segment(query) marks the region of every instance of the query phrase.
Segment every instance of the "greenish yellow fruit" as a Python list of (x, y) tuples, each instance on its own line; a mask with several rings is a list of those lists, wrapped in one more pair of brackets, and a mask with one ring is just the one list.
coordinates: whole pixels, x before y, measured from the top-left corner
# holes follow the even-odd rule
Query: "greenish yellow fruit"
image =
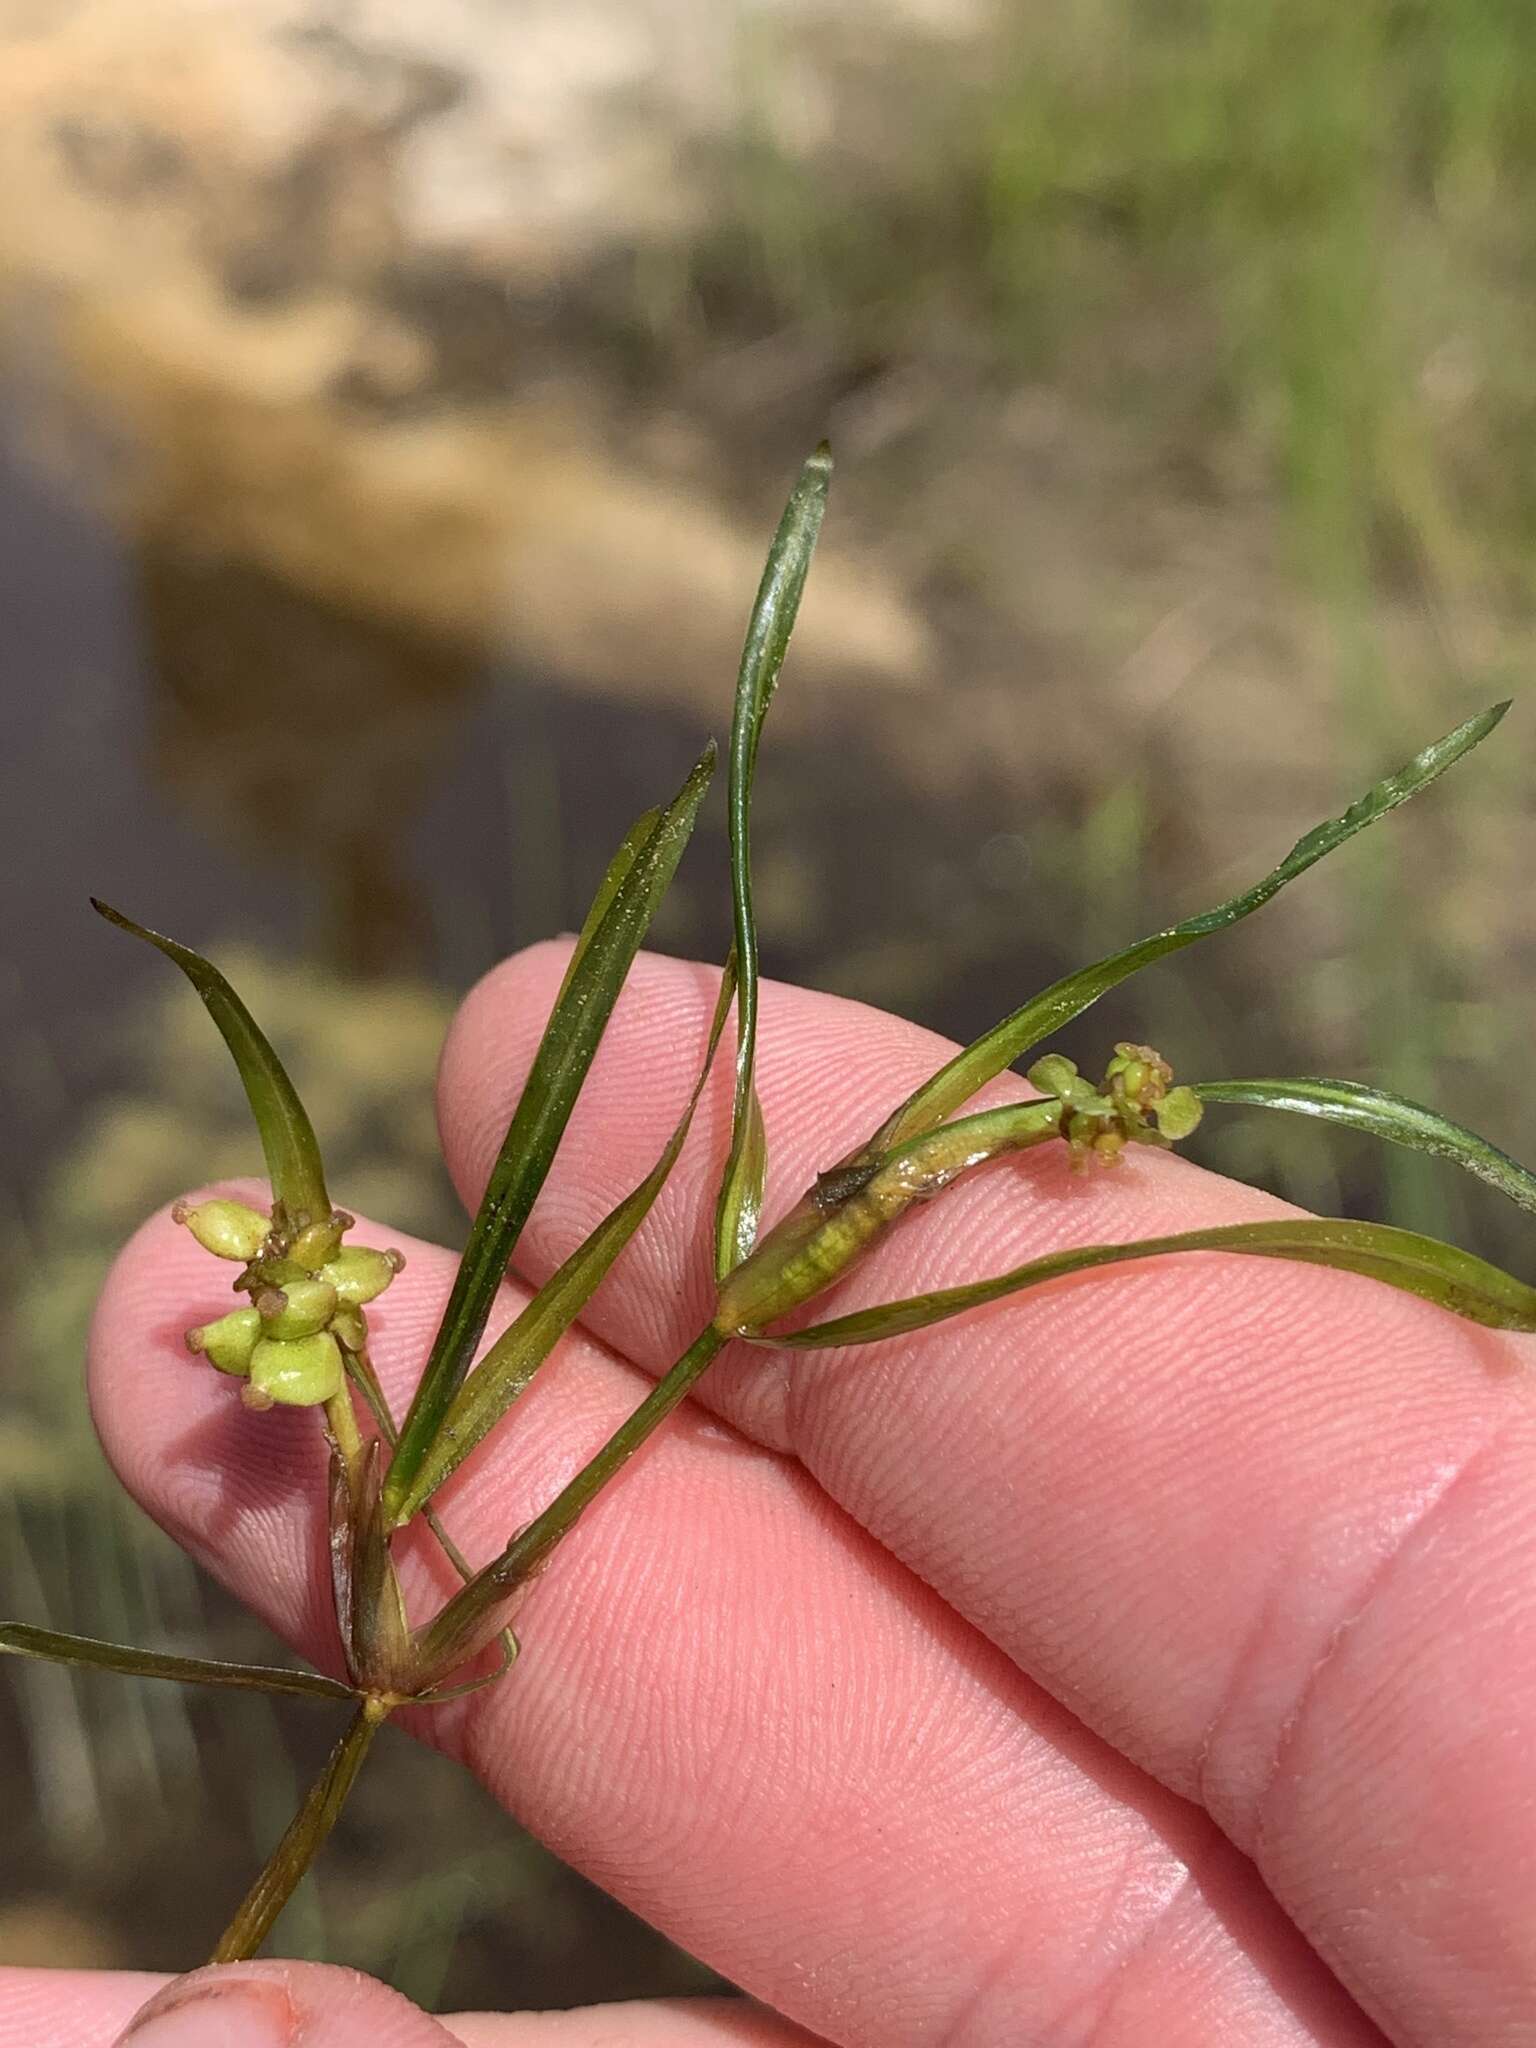
[(318, 1406), (341, 1392), (345, 1380), (340, 1348), (327, 1330), (292, 1340), (263, 1338), (254, 1346), (250, 1369), (250, 1387), (255, 1398), (251, 1405), (266, 1406), (269, 1402), (301, 1406)]
[(221, 1372), (244, 1377), (249, 1372), (253, 1351), (262, 1334), (263, 1322), (255, 1308), (245, 1308), (233, 1311), (211, 1323), (187, 1331), (185, 1340), (189, 1350), (204, 1357)]
[(280, 1288), (269, 1288), (257, 1296), (256, 1302), (266, 1337), (284, 1340), (294, 1340), (306, 1337), (328, 1326), (339, 1304), (336, 1288), (322, 1279), (287, 1280)]
[(398, 1250), (380, 1251), (360, 1246), (348, 1246), (322, 1268), (321, 1278), (333, 1287), (341, 1302), (355, 1306), (365, 1305), (382, 1293), (406, 1262)]
[(271, 1229), (270, 1218), (243, 1204), (225, 1199), (214, 1199), (196, 1206), (178, 1203), (172, 1209), (172, 1220), (187, 1227), (201, 1246), (214, 1255), (246, 1264), (259, 1253)]
[(1050, 1054), (1037, 1061), (1028, 1069), (1027, 1078), (1043, 1095), (1068, 1099), (1079, 1080), (1079, 1070), (1074, 1062), (1062, 1055)]
[(1173, 1088), (1155, 1109), (1158, 1126), (1162, 1134), (1169, 1139), (1178, 1140), (1189, 1136), (1200, 1123), (1203, 1115), (1203, 1105), (1192, 1088), (1181, 1086)]
[(330, 1325), (339, 1342), (346, 1348), (355, 1353), (361, 1353), (366, 1346), (367, 1330), (366, 1318), (361, 1310), (343, 1303), (338, 1309)]
[(316, 1272), (338, 1255), (345, 1230), (353, 1225), (356, 1219), (342, 1211), (336, 1211), (324, 1222), (308, 1224), (296, 1234), (289, 1248), (289, 1257), (311, 1272)]

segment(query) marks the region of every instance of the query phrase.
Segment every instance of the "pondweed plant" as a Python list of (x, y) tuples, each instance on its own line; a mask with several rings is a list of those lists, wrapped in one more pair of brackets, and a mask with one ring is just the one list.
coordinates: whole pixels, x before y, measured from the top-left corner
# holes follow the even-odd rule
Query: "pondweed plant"
[[(1132, 1260), (1201, 1251), (1325, 1264), (1370, 1277), (1489, 1327), (1536, 1331), (1536, 1290), (1468, 1252), (1405, 1229), (1356, 1221), (1291, 1218), (1062, 1251), (999, 1275), (782, 1331), (774, 1327), (833, 1287), (912, 1208), (1001, 1156), (1056, 1144), (1085, 1172), (1111, 1168), (1129, 1145), (1169, 1147), (1192, 1135), (1208, 1107), (1258, 1108), (1329, 1120), (1453, 1162), (1536, 1211), (1536, 1177), (1480, 1137), (1425, 1107), (1360, 1083), (1310, 1078), (1175, 1082), (1169, 1064), (1151, 1047), (1118, 1043), (1096, 1083), (1054, 1052), (1028, 1067), (1036, 1098), (961, 1116), (976, 1093), (1133, 973), (1244, 920), (1319, 860), (1427, 786), (1490, 733), (1507, 705), (1470, 718), (1304, 837), (1252, 888), (1056, 982), (953, 1057), (845, 1157), (831, 1162), (784, 1218), (760, 1232), (768, 1141), (754, 1083), (759, 975), (750, 854), (750, 813), (758, 747), (824, 514), (832, 461), (824, 445), (805, 464), (775, 536), (750, 620), (735, 698), (727, 780), (734, 936), (700, 1070), (686, 1109), (648, 1176), (601, 1222), (475, 1364), (493, 1299), (546, 1177), (632, 963), (683, 854), (714, 770), (712, 749), (696, 763), (671, 801), (643, 815), (620, 843), (591, 906), (482, 1200), (425, 1366), (404, 1418), (391, 1415), (369, 1357), (368, 1308), (396, 1277), (398, 1255), (347, 1245), (353, 1218), (332, 1204), (313, 1127), (277, 1055), (225, 978), (202, 957), (98, 903), (103, 916), (166, 953), (192, 981), (232, 1053), (262, 1141), (272, 1198), (266, 1210), (219, 1198), (173, 1212), (209, 1253), (233, 1264), (238, 1307), (187, 1334), (190, 1351), (230, 1379), (256, 1430), (273, 1405), (313, 1407), (329, 1451), (330, 1558), (343, 1677), (170, 1656), (13, 1624), (0, 1630), (0, 1649), (145, 1677), (262, 1689), (351, 1705), (351, 1718), (326, 1767), (217, 1945), (216, 1962), (254, 1955), (336, 1820), (378, 1727), (404, 1706), (429, 1707), (506, 1678), (519, 1650), (510, 1625), (520, 1596), (590, 1504), (734, 1339), (802, 1348), (870, 1343), (1073, 1274)], [(692, 1343), (611, 1437), (499, 1555), (476, 1569), (456, 1548), (432, 1505), (444, 1483), (514, 1406), (647, 1215), (676, 1162), (730, 1015), (735, 1016), (734, 1112), (714, 1224), (715, 1309)], [(395, 1540), (420, 1516), (464, 1583), (434, 1617), (412, 1625), (394, 1571)]]

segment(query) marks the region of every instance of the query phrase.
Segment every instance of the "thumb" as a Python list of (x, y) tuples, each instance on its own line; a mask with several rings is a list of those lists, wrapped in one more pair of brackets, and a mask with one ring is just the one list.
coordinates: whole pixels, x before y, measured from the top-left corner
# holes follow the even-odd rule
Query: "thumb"
[(166, 1981), (139, 1973), (0, 1968), (0, 2048), (100, 2048), (109, 2040), (118, 2048), (333, 2048), (819, 2048), (810, 2034), (741, 1998), (719, 1997), (640, 2001), (560, 2012), (511, 2014), (463, 2013), (436, 2021), (374, 1980), (340, 1968), (271, 1960), (212, 1967)]
[(316, 1965), (256, 1962), (205, 1968), (170, 1981), (142, 2008), (119, 2038), (118, 2048), (322, 2048), (455, 2048), (455, 2036), (406, 2000), (375, 1981), (348, 1970)]

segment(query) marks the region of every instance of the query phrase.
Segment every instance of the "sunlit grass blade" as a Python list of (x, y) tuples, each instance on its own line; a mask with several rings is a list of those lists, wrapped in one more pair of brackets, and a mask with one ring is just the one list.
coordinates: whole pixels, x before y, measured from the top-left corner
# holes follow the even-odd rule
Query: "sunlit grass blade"
[(497, 1423), (523, 1391), (586, 1304), (617, 1257), (651, 1209), (679, 1156), (711, 1068), (735, 989), (734, 969), (728, 962), (695, 1085), (683, 1113), (650, 1173), (592, 1232), (526, 1306), (464, 1382), (399, 1511), (402, 1521), (416, 1513)]
[(1204, 1102), (1279, 1110), (1326, 1120), (1447, 1161), (1488, 1183), (1525, 1210), (1536, 1213), (1536, 1174), (1471, 1130), (1412, 1100), (1358, 1082), (1310, 1077), (1205, 1082), (1193, 1085), (1195, 1094)]
[(675, 799), (658, 814), (625, 868), (575, 970), (557, 999), (481, 1203), (436, 1338), (391, 1459), (383, 1497), (387, 1519), (394, 1524), (465, 1376), (512, 1251), (544, 1180), (630, 967), (685, 848), (713, 770), (713, 746), (698, 760)]
[(336, 1822), (379, 1725), (378, 1718), (362, 1706), (334, 1750), (284, 1836), (225, 1931), (209, 1960), (216, 1965), (254, 1957)]
[(159, 1653), (21, 1624), (0, 1625), (0, 1652), (130, 1676), (262, 1691), (334, 1701), (354, 1698), (351, 1688), (321, 1674)]
[(1062, 979), (1018, 1009), (960, 1053), (902, 1104), (859, 1156), (874, 1156), (947, 1117), (986, 1083), (1085, 1010), (1110, 989), (1153, 962), (1245, 919), (1311, 866), (1427, 786), (1489, 734), (1509, 707), (1505, 701), (1470, 719), (1419, 753), (1399, 771), (1382, 779), (1338, 817), (1323, 822), (1303, 836), (1273, 870), (1249, 890)]
[(108, 921), (155, 947), (182, 969), (210, 1013), (235, 1062), (258, 1129), (274, 1196), (284, 1204), (290, 1221), (322, 1220), (331, 1214), (318, 1143), (307, 1113), (273, 1048), (225, 977), (205, 958), (168, 937), (139, 924), (94, 897), (91, 905)]
[(752, 898), (750, 824), (752, 790), (761, 731), (789, 643), (827, 503), (832, 465), (831, 450), (824, 441), (806, 462), (788, 500), (769, 553), (748, 626), (738, 675), (730, 749), (728, 802), (735, 950), (738, 964), (737, 1059), (731, 1147), (720, 1190), (716, 1223), (716, 1273), (720, 1279), (750, 1253), (756, 1240), (766, 1168), (766, 1139), (754, 1081), (758, 1004), (758, 944)]
[(999, 1276), (855, 1312), (788, 1335), (753, 1339), (779, 1348), (815, 1349), (864, 1344), (919, 1330), (1035, 1287), (1104, 1267), (1171, 1254), (1224, 1252), (1322, 1265), (1363, 1275), (1416, 1295), (1488, 1328), (1536, 1332), (1536, 1289), (1458, 1247), (1393, 1226), (1331, 1219), (1288, 1220), (1219, 1227), (1125, 1244), (1082, 1247), (1037, 1259)]

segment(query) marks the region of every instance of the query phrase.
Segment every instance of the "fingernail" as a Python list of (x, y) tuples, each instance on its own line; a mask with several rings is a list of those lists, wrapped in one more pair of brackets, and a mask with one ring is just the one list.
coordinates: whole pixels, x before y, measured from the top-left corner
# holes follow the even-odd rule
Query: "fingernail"
[(290, 2048), (297, 2037), (296, 2018), (290, 2001), (280, 1987), (245, 1981), (227, 1984), (209, 1983), (161, 1994), (122, 2036), (118, 2048)]

